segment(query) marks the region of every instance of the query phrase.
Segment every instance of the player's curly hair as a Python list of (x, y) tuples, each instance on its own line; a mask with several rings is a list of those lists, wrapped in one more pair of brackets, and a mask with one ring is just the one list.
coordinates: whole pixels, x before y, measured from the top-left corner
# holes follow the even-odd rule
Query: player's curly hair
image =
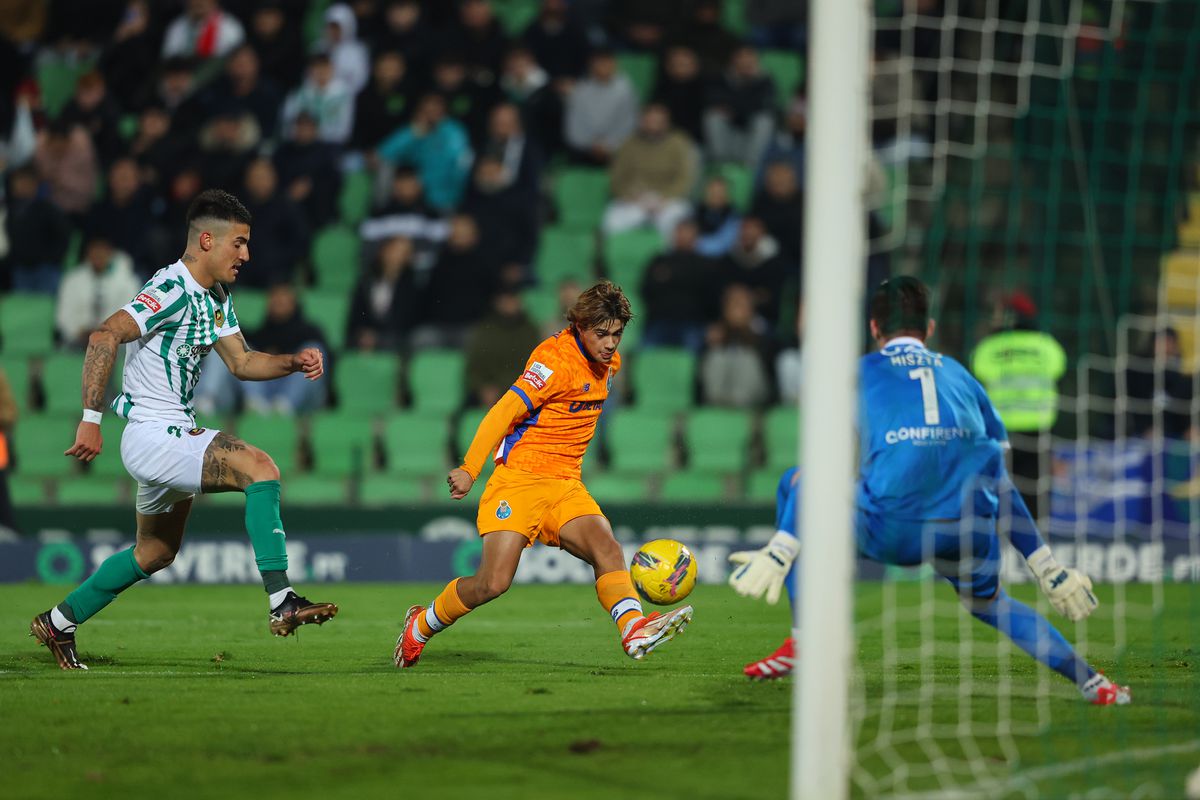
[(930, 292), (927, 286), (918, 279), (910, 276), (902, 276), (882, 282), (870, 300), (870, 317), (877, 325), (881, 333), (889, 335), (912, 333), (924, 340), (930, 317)]
[(596, 328), (611, 320), (615, 320), (626, 325), (634, 316), (628, 299), (623, 293), (620, 287), (611, 281), (604, 280), (581, 293), (573, 307), (567, 311), (567, 320), (575, 330), (580, 331)]
[(187, 211), (186, 221), (190, 234), (197, 220), (214, 220), (251, 225), (251, 214), (234, 195), (219, 189), (207, 189), (194, 198)]

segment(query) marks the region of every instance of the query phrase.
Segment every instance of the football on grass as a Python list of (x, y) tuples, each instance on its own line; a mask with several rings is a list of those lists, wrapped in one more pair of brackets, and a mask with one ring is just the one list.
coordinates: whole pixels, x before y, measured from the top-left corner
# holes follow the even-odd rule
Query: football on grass
[(683, 600), (691, 593), (696, 581), (697, 569), (694, 557), (688, 548), (678, 541), (670, 539), (657, 539), (649, 542), (642, 546), (633, 557), (630, 569), (632, 580), (637, 591), (644, 600), (657, 605), (672, 605)]

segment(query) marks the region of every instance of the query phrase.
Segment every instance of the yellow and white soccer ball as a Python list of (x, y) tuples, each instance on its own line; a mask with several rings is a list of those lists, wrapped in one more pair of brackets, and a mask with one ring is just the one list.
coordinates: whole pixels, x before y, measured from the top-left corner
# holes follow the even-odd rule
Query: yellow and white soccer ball
[(685, 599), (694, 588), (697, 575), (696, 561), (689, 549), (681, 543), (672, 539), (657, 539), (649, 542), (642, 546), (633, 557), (630, 569), (633, 584), (642, 598), (650, 603), (658, 605), (672, 605)]

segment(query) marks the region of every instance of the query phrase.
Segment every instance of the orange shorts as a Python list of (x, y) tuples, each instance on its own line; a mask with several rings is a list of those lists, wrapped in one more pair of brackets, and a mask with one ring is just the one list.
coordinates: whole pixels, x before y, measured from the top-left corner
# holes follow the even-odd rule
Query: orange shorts
[(527, 537), (530, 547), (536, 540), (555, 547), (561, 547), (558, 532), (564, 524), (577, 517), (589, 515), (602, 515), (602, 511), (580, 480), (576, 479), (552, 477), (510, 468), (502, 464), (497, 466), (485, 487), (479, 503), (477, 526), (481, 535), (497, 531), (515, 531)]

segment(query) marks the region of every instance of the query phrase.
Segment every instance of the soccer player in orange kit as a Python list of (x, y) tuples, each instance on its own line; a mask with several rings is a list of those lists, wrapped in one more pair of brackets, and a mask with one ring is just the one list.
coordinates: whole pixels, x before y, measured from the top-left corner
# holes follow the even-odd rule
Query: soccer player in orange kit
[(617, 286), (606, 280), (583, 292), (567, 315), (569, 326), (541, 343), (532, 353), (521, 376), (481, 421), (462, 465), (449, 473), (447, 481), (453, 500), (467, 496), (491, 451), (497, 465), (480, 498), (477, 523), (484, 546), (476, 574), (451, 581), (428, 607), (416, 604), (409, 609), (393, 655), (397, 668), (415, 666), (428, 639), (479, 606), (503, 594), (511, 584), (523, 550), (537, 541), (561, 548), (594, 566), (597, 598), (616, 624), (625, 653), (637, 660), (683, 631), (694, 613), (691, 606), (645, 615), (609, 522), (580, 479), (582, 460), (621, 360), (616, 350), (632, 314), (629, 302)]

